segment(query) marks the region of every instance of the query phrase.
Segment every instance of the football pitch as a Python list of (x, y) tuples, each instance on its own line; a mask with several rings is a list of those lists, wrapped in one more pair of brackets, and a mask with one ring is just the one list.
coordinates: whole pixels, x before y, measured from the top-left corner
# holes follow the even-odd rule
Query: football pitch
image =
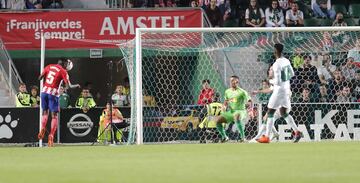
[(229, 183), (233, 182), (260, 183), (286, 183), (309, 182), (324, 183), (339, 182), (343, 183), (350, 182), (358, 183), (360, 179), (360, 142), (313, 142), (311, 143), (300, 143), (246, 144), (231, 143), (223, 144), (179, 144), (157, 145), (127, 146), (64, 146), (52, 148), (34, 148), (0, 147), (0, 183), (15, 183), (20, 182), (33, 183), (63, 183), (67, 182), (76, 183), (101, 182), (108, 183), (129, 183), (133, 182), (140, 183)]

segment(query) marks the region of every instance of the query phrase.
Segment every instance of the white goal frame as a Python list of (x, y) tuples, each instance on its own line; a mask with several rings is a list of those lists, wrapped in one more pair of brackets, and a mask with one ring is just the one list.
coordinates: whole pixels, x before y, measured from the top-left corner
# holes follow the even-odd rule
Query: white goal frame
[(136, 73), (135, 80), (136, 99), (135, 106), (131, 109), (136, 111), (136, 144), (138, 145), (143, 144), (143, 107), (142, 84), (142, 52), (141, 35), (144, 33), (157, 33), (176, 32), (180, 33), (197, 32), (203, 33), (206, 32), (310, 32), (317, 31), (315, 32), (326, 31), (360, 31), (360, 26), (349, 26), (345, 27), (294, 27), (264, 28), (217, 28), (136, 28), (135, 47), (136, 60), (135, 75)]

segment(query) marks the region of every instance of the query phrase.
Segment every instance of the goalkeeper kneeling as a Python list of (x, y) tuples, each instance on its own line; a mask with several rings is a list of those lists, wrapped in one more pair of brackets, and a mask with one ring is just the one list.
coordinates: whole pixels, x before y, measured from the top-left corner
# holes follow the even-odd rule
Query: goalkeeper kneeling
[(214, 142), (218, 142), (219, 140), (219, 134), (217, 133), (216, 126), (216, 117), (220, 115), (222, 111), (223, 105), (224, 104), (220, 103), (220, 94), (218, 93), (216, 93), (213, 97), (212, 101), (214, 101), (206, 106), (206, 116), (203, 120), (199, 125), (199, 128), (201, 128), (200, 141), (200, 143), (206, 143), (206, 140), (210, 139)]

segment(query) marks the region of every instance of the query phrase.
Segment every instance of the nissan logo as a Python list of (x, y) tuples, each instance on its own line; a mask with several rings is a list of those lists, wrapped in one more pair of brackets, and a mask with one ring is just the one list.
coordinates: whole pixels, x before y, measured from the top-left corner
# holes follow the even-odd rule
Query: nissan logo
[(94, 125), (90, 118), (86, 115), (81, 113), (73, 116), (71, 118), (67, 124), (67, 126), (72, 134), (77, 137), (83, 137), (89, 134), (89, 133)]

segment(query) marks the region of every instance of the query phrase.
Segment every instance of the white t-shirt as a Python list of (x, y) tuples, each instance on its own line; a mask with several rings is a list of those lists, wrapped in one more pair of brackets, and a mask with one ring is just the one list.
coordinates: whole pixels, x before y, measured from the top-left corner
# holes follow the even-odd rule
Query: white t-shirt
[(270, 8), (267, 8), (265, 11), (266, 22), (266, 26), (268, 27), (272, 27), (275, 26), (275, 22), (276, 23), (280, 26), (284, 26), (284, 16), (281, 10), (279, 11), (274, 11), (276, 10), (270, 11)]
[[(329, 72), (325, 67), (325, 66), (322, 65), (318, 70), (318, 74), (319, 76), (324, 75), (325, 80), (328, 80), (332, 78), (331, 74)], [(330, 71), (333, 72), (336, 70), (336, 66), (332, 65), (330, 65), (329, 68)]]
[(301, 10), (297, 10), (297, 11), (295, 14), (291, 8), (290, 10), (286, 11), (286, 19), (288, 19), (292, 21), (296, 21), (300, 19), (298, 18), (304, 19), (304, 16), (302, 11)]
[(274, 89), (273, 91), (276, 92), (283, 92), (287, 93), (292, 90), (290, 90), (290, 80), (294, 75), (294, 71), (288, 59), (284, 57), (281, 57), (276, 60), (272, 67), (274, 75), (273, 79)]
[(114, 105), (118, 107), (121, 106), (126, 106), (128, 103), (128, 99), (126, 95), (120, 95), (116, 93), (112, 95), (112, 99), (114, 103)]

